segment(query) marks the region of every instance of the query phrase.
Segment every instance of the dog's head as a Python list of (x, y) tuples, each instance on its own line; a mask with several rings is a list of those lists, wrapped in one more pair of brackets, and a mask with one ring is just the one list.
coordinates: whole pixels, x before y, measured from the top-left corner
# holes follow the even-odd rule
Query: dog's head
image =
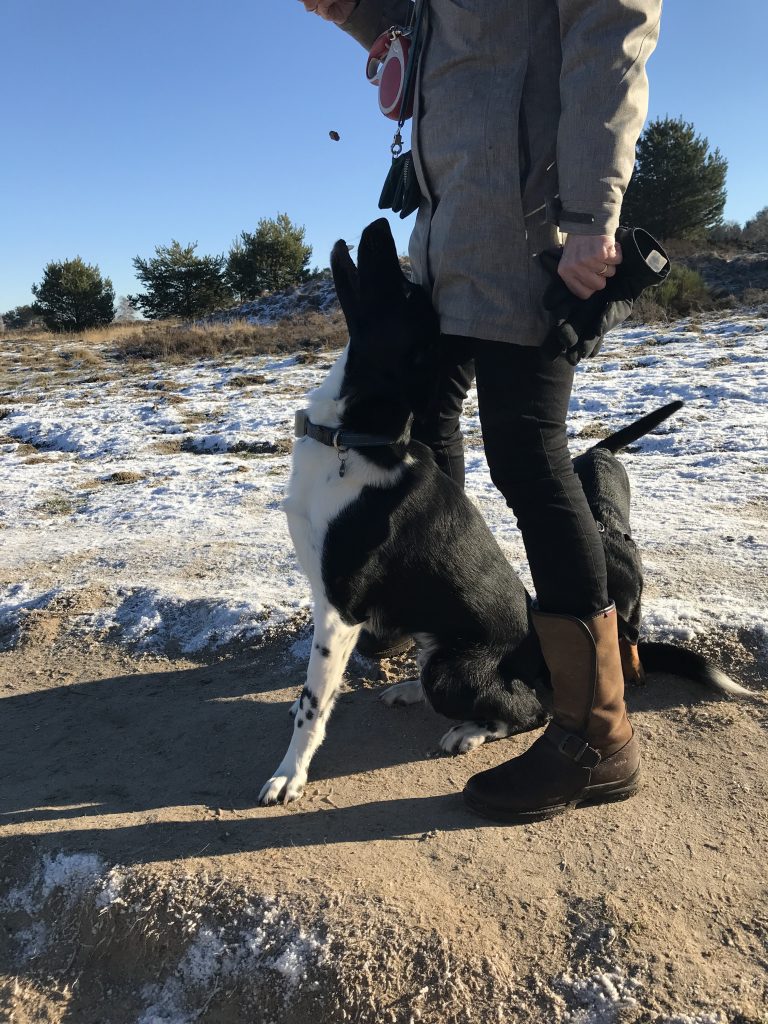
[(364, 229), (358, 248), (358, 264), (356, 268), (343, 239), (336, 243), (331, 254), (331, 265), (335, 287), (348, 327), (350, 340), (347, 367), (348, 385), (353, 388), (362, 384), (377, 393), (394, 397), (416, 412), (427, 402), (433, 377), (432, 370), (435, 346), (439, 335), (437, 316), (424, 289), (410, 281), (402, 271), (388, 222), (383, 217)]

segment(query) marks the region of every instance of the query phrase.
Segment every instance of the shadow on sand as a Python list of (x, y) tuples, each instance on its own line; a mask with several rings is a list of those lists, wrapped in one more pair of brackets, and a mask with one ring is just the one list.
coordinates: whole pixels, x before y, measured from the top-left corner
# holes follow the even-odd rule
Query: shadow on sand
[[(307, 793), (320, 795), (285, 808), (260, 809), (255, 803), (260, 786), (278, 764), (290, 737), (289, 700), (277, 701), (270, 694), (302, 679), (303, 665), (264, 650), (246, 664), (229, 661), (200, 668), (111, 677), (2, 699), (3, 741), (0, 753), (0, 826), (13, 824), (17, 840), (24, 841), (42, 830), (34, 825), (48, 822), (45, 843), (67, 848), (98, 850), (126, 864), (316, 844), (394, 839), (436, 829), (443, 831), (475, 827), (480, 820), (468, 815), (459, 796), (464, 781), (472, 772), (520, 752), (531, 740), (524, 735), (494, 746), (479, 764), (478, 758), (442, 759), (445, 794), (407, 797), (391, 789), (373, 801), (335, 808), (322, 798), (334, 781), (399, 765), (411, 767), (402, 788), (418, 789), (419, 764), (438, 755), (438, 739), (449, 724), (425, 706), (390, 710), (377, 701), (378, 692), (359, 684), (338, 700), (325, 743), (313, 761)], [(659, 676), (629, 694), (630, 707), (637, 711), (656, 711), (709, 699), (710, 694), (682, 680)], [(166, 809), (195, 807), (201, 820), (172, 820)], [(125, 825), (124, 815), (142, 814), (142, 823)]]

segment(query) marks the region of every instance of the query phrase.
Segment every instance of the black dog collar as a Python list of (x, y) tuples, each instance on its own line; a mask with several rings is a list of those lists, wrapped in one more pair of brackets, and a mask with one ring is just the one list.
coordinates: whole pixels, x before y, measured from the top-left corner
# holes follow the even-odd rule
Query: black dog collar
[(294, 435), (299, 438), (307, 436), (339, 451), (343, 451), (349, 448), (380, 447), (389, 446), (396, 444), (408, 444), (410, 440), (411, 418), (407, 423), (403, 434), (395, 438), (372, 434), (351, 432), (312, 423), (309, 418), (307, 410), (298, 410), (295, 414), (295, 426)]

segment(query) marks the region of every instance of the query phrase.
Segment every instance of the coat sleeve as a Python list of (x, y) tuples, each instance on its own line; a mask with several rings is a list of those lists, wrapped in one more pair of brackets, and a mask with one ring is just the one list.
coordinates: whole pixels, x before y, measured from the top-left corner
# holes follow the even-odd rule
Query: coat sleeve
[(407, 24), (412, 8), (411, 0), (359, 0), (358, 5), (348, 19), (340, 26), (368, 50), (377, 37), (391, 26), (396, 24), (403, 25)]
[(648, 111), (648, 84), (645, 66), (658, 38), (662, 0), (558, 0), (562, 55), (560, 84), (561, 110), (557, 142), (557, 161), (562, 209), (595, 217), (591, 225), (561, 219), (561, 230), (578, 234), (614, 234), (618, 225), (622, 200), (634, 167), (635, 147)]

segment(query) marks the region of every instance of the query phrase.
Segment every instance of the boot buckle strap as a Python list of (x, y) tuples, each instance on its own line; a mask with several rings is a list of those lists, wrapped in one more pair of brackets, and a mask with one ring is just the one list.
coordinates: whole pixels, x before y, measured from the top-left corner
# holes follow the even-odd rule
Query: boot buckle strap
[(582, 737), (564, 730), (552, 721), (545, 732), (548, 738), (556, 747), (559, 752), (570, 760), (579, 765), (590, 769), (596, 767), (602, 759), (600, 753), (589, 745)]

